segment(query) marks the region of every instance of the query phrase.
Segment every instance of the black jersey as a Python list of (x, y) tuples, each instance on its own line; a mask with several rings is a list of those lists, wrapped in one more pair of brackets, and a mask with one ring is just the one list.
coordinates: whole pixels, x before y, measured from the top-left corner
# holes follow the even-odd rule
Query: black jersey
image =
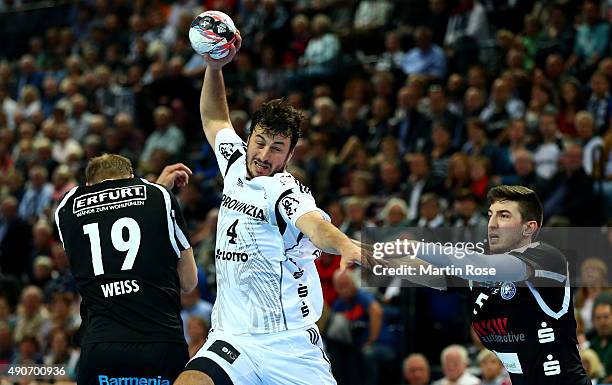
[(567, 261), (560, 251), (549, 245), (537, 242), (510, 252), (533, 268), (534, 277), (525, 282), (515, 283), (507, 282), (490, 285), (472, 285), (473, 306), (472, 327), (486, 348), (496, 353), (510, 374), (513, 385), (589, 385), (577, 348), (576, 325), (574, 315)]
[(92, 186), (76, 187), (67, 193), (58, 206), (55, 217), (61, 239), (70, 262), (70, 266), (82, 298), (82, 314), (84, 318), (84, 330), (81, 343), (130, 341), (135, 342), (157, 342), (172, 341), (185, 343), (180, 312), (180, 285), (177, 269), (180, 251), (188, 249), (190, 245), (185, 235), (185, 223), (176, 199), (165, 187), (136, 178), (128, 179), (107, 180)]

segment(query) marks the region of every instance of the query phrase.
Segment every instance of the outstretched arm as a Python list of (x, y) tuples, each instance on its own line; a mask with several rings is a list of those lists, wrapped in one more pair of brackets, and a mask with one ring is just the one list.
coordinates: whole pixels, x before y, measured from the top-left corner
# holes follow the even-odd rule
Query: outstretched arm
[(322, 250), (331, 254), (341, 255), (341, 262), (340, 267), (343, 271), (350, 263), (357, 262), (361, 262), (361, 256), (362, 250), (358, 242), (352, 240), (332, 224), (322, 218), (321, 214), (316, 211), (311, 211), (299, 217), (295, 223), (297, 228), (308, 237), (315, 246)]
[[(392, 267), (405, 266), (413, 266), (426, 265), (430, 264), (438, 268), (455, 267), (460, 267), (461, 274), (455, 274), (459, 277), (476, 281), (512, 281), (514, 282), (523, 281), (533, 276), (533, 270), (529, 265), (519, 258), (511, 254), (494, 254), (488, 255), (476, 252), (472, 252), (468, 253), (463, 250), (457, 250), (448, 246), (440, 247), (432, 243), (417, 242), (413, 241), (412, 254), (401, 257), (395, 257), (390, 255), (388, 259), (384, 259), (379, 262), (383, 265)], [(491, 275), (469, 273), (476, 268), (480, 268), (495, 269), (495, 274)]]
[(226, 92), (222, 72), (222, 67), (226, 64), (232, 61), (241, 45), (241, 39), (240, 34), (237, 30), (236, 35), (236, 40), (229, 53), (226, 57), (218, 60), (211, 58), (209, 54), (204, 54), (203, 57), (207, 64), (201, 93), (200, 104), (200, 111), (204, 132), (209, 143), (214, 149), (216, 135), (221, 129), (232, 127), (231, 124)]

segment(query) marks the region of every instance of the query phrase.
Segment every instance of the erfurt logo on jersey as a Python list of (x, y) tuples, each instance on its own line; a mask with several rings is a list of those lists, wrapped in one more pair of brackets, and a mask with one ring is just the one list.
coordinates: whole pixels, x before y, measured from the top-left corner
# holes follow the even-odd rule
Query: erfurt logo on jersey
[(221, 205), (222, 207), (245, 214), (259, 220), (266, 221), (265, 215), (263, 209), (253, 205), (243, 202), (242, 202), (227, 195), (223, 194)]
[(145, 185), (136, 185), (107, 189), (93, 193), (85, 194), (74, 199), (73, 206), (73, 213), (77, 214), (101, 211), (135, 205), (142, 205), (147, 198), (146, 189)]
[(514, 333), (508, 330), (508, 317), (498, 317), (500, 318), (490, 319), (472, 322), (472, 327), (477, 335), (480, 337), (483, 342), (494, 342), (505, 343), (524, 342), (526, 338), (525, 333)]
[(516, 287), (514, 283), (512, 282), (504, 282), (501, 287), (500, 293), (502, 298), (505, 300), (509, 300), (513, 298), (515, 296), (516, 292)]

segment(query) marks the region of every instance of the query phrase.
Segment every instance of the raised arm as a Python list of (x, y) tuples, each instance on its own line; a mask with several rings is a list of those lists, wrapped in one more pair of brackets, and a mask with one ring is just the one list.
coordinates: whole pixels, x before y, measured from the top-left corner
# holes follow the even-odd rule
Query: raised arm
[(227, 98), (222, 71), (222, 67), (226, 64), (232, 61), (241, 45), (241, 39), (240, 34), (237, 30), (236, 35), (236, 41), (230, 50), (229, 54), (224, 58), (217, 60), (212, 58), (207, 54), (202, 55), (207, 64), (200, 99), (200, 112), (205, 136), (210, 144), (214, 149), (216, 135), (221, 129), (232, 127), (227, 102)]

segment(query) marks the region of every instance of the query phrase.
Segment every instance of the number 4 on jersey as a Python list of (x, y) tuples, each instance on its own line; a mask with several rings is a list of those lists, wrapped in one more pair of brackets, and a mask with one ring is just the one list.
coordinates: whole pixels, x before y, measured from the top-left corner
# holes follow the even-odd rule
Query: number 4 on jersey
[(229, 243), (233, 244), (237, 244), (236, 239), (238, 235), (236, 232), (236, 227), (238, 223), (238, 219), (236, 219), (236, 221), (230, 226), (229, 227), (226, 233), (228, 237), (230, 237)]

